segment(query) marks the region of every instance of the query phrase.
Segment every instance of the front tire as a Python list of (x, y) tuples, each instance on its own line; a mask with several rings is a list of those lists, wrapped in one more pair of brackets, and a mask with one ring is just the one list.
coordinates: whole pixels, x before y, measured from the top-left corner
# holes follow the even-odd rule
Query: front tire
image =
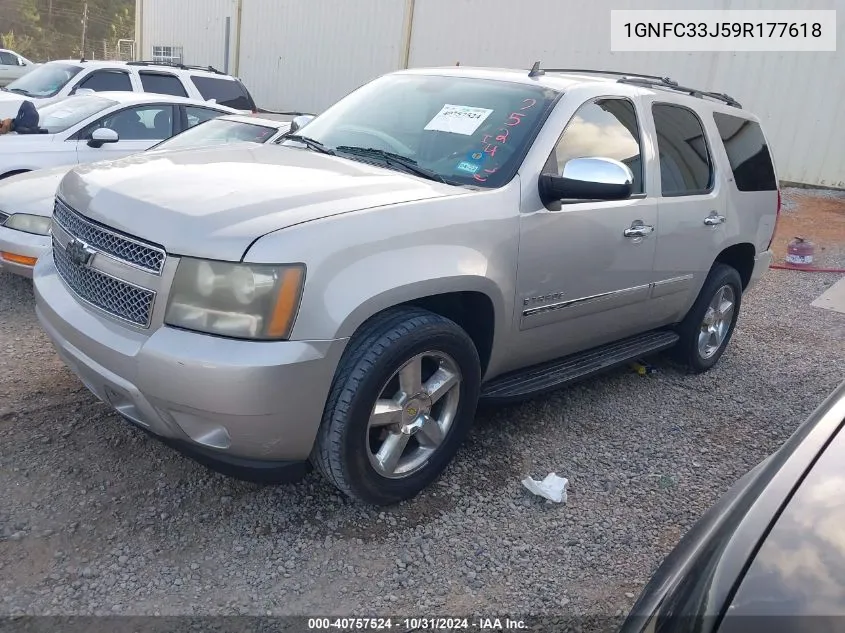
[(365, 324), (353, 337), (339, 364), (311, 457), (315, 466), (328, 480), (349, 497), (372, 505), (388, 505), (413, 497), (438, 477), (451, 460), (467, 435), (476, 412), (481, 376), (480, 362), (476, 348), (467, 333), (451, 320), (419, 308), (403, 307), (386, 311)]
[(741, 304), (743, 287), (740, 275), (733, 267), (718, 262), (710, 271), (696, 300), (689, 312), (676, 330), (680, 338), (674, 350), (675, 358), (690, 369), (694, 373), (701, 373), (707, 371), (717, 363), (731, 339), (738, 317)]

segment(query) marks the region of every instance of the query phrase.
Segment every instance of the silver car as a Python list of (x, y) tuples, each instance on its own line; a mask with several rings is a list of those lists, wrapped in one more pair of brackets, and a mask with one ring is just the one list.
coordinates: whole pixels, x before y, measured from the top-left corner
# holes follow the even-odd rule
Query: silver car
[(728, 346), (745, 291), (767, 270), (779, 205), (777, 177), (759, 120), (726, 95), (697, 91), (654, 77), (543, 71), (538, 64), (531, 71), (466, 68), (419, 69), (390, 73), (358, 89), (312, 120), (296, 119), (292, 134), (280, 144), (168, 153), (166, 158), (139, 156), (103, 165), (76, 167), (60, 183), (53, 223), (53, 250), (35, 268), (36, 314), (63, 359), (87, 387), (122, 416), (211, 467), (242, 477), (276, 479), (300, 474), (311, 464), (345, 494), (371, 504), (389, 504), (413, 496), (433, 481), (452, 459), (470, 429), (479, 400), (511, 402), (565, 385), (641, 356), (669, 349), (696, 373), (712, 368)]

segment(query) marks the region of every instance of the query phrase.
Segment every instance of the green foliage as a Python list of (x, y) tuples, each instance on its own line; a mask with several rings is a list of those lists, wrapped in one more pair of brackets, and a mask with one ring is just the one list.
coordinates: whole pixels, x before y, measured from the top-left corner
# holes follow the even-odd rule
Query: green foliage
[(87, 0), (88, 9), (85, 30), (85, 50), (82, 51), (83, 17), (86, 0), (0, 0), (0, 39), (4, 48), (9, 48), (37, 62), (54, 59), (83, 57), (100, 59), (117, 49), (117, 41), (123, 39), (134, 39), (135, 0)]

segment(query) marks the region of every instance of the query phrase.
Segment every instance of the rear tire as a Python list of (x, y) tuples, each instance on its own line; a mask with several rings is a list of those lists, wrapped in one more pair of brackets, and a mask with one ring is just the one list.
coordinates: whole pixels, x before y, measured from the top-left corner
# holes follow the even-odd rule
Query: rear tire
[(475, 415), (480, 388), (481, 372), (477, 350), (465, 331), (449, 319), (419, 308), (403, 307), (385, 311), (367, 323), (354, 335), (339, 364), (311, 456), (312, 463), (328, 480), (349, 497), (372, 505), (389, 505), (415, 496), (441, 474), (465, 439)]
[(740, 274), (732, 267), (718, 262), (710, 271), (696, 300), (689, 312), (676, 330), (680, 338), (673, 351), (675, 358), (695, 373), (701, 373), (710, 369), (717, 363), (730, 341), (739, 315), (743, 288)]

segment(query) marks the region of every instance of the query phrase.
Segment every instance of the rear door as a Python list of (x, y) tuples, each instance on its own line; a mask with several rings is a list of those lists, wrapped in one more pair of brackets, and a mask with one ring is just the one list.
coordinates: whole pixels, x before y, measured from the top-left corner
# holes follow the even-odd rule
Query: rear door
[(138, 75), (144, 92), (148, 93), (163, 94), (181, 97), (189, 97), (187, 91), (180, 78), (172, 73), (157, 71), (139, 71)]
[(648, 118), (656, 137), (659, 169), (657, 241), (655, 259), (655, 285), (652, 291), (652, 307), (657, 321), (663, 322), (680, 320), (694, 301), (716, 258), (726, 243), (726, 210), (724, 177), (717, 168), (713, 156), (714, 127), (711, 120), (709, 129), (696, 111), (680, 103), (668, 101), (662, 96), (650, 101)]
[[(119, 109), (108, 114), (87, 126), (77, 136), (77, 158), (79, 163), (88, 163), (103, 160), (111, 160), (143, 151), (172, 136), (177, 124), (177, 112), (172, 104), (146, 104)], [(94, 130), (99, 128), (106, 128), (116, 131), (119, 138), (118, 142), (105, 144), (100, 147), (91, 147), (88, 142)]]

